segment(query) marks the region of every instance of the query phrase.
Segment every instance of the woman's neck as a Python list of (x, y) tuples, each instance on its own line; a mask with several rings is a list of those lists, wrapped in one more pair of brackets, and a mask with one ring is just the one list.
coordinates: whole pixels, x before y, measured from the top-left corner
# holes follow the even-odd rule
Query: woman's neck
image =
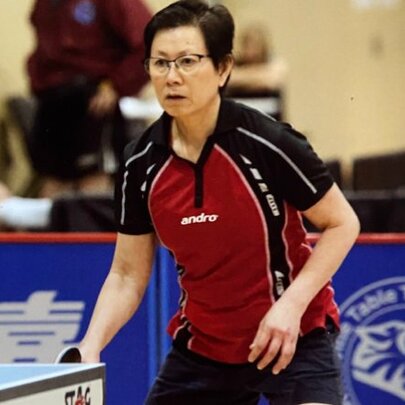
[(196, 162), (201, 152), (208, 137), (214, 132), (218, 117), (220, 105), (220, 97), (218, 100), (202, 113), (196, 114), (192, 116), (184, 117), (177, 117), (173, 119), (171, 128), (172, 136), (172, 148), (179, 156), (191, 161)]

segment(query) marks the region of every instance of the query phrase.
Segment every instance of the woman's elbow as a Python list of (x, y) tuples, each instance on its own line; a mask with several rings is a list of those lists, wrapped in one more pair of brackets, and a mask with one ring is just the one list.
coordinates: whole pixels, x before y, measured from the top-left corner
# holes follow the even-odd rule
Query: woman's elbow
[(356, 213), (352, 210), (345, 215), (345, 217), (342, 225), (345, 229), (345, 234), (350, 237), (354, 240), (356, 240), (359, 235), (361, 231), (361, 225), (358, 217)]

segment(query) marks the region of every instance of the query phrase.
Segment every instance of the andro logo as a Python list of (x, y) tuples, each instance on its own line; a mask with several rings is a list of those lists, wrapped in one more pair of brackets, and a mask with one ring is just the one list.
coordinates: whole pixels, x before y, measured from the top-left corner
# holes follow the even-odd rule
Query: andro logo
[(342, 361), (345, 390), (344, 405), (383, 404), (397, 405), (404, 404), (405, 396), (405, 277), (396, 277), (381, 280), (363, 287), (347, 299), (341, 306), (341, 334), (337, 343), (337, 348)]
[(181, 220), (181, 225), (186, 225), (196, 223), (214, 222), (218, 219), (219, 215), (213, 214), (209, 214), (201, 213), (200, 215), (196, 216), (183, 217)]

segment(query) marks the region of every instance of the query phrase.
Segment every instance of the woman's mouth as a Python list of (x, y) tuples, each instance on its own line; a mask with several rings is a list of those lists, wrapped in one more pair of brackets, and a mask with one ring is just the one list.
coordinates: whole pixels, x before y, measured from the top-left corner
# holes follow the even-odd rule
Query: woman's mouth
[(166, 96), (166, 99), (171, 100), (181, 100), (185, 98), (184, 96), (173, 94), (171, 94)]

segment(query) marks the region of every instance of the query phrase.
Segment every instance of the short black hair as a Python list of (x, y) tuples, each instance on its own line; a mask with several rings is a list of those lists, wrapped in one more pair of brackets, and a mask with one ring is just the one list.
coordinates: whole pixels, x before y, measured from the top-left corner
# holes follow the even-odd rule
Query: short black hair
[(145, 55), (145, 59), (151, 57), (151, 48), (153, 40), (157, 32), (161, 30), (185, 26), (194, 26), (200, 28), (203, 35), (206, 47), (215, 67), (218, 68), (221, 62), (232, 53), (235, 27), (233, 18), (227, 8), (222, 5), (217, 5), (209, 6), (204, 0), (181, 0), (173, 3), (156, 13), (149, 22), (145, 28), (144, 33)]

